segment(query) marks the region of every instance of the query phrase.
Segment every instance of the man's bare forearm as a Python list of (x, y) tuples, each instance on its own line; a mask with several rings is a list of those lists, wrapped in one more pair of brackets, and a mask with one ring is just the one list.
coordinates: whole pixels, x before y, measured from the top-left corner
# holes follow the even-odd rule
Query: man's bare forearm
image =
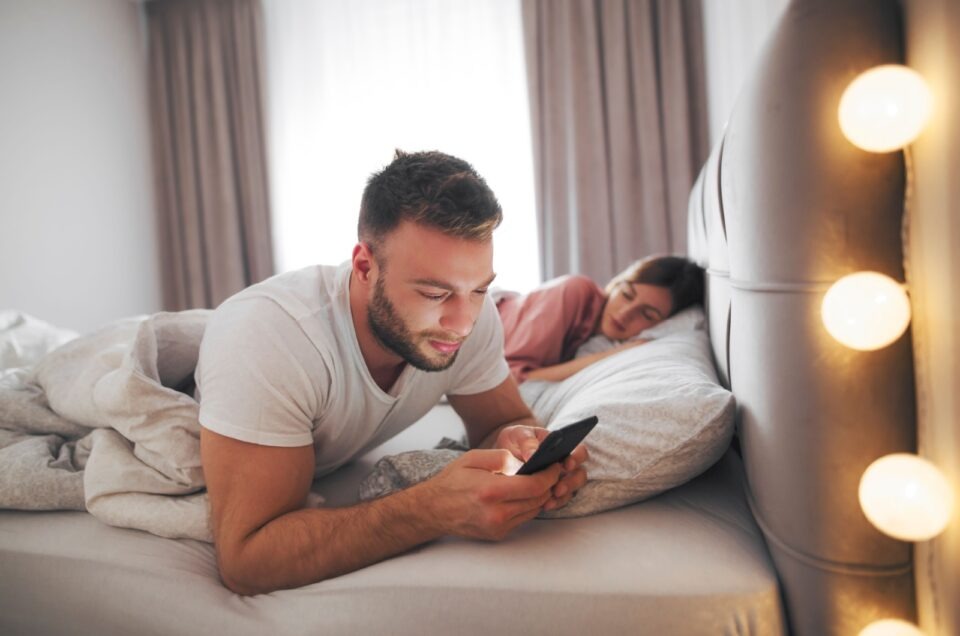
[(249, 595), (302, 586), (355, 570), (403, 552), (418, 545), (442, 536), (446, 532), (428, 508), (429, 488), (424, 483), (386, 497), (347, 508), (301, 509), (281, 516), (268, 523), (245, 539), (235, 555), (236, 566), (222, 569), (225, 574), (225, 584), (237, 593)]

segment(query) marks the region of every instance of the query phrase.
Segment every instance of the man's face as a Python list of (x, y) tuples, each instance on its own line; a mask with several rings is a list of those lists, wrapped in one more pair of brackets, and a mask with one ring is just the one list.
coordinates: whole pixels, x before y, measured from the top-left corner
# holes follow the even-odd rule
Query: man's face
[(367, 308), (369, 326), (379, 343), (418, 369), (429, 371), (440, 371), (452, 366), (463, 342), (472, 330), (479, 315), (486, 292), (494, 277), (492, 270), (492, 242), (467, 240), (448, 236), (438, 230), (409, 222), (404, 222), (383, 241), (376, 256), (386, 267), (380, 267)]

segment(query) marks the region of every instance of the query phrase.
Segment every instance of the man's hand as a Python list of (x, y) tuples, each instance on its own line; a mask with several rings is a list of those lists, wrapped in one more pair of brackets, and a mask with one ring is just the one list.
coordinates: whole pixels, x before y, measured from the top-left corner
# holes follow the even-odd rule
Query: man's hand
[(552, 490), (558, 483), (561, 471), (560, 465), (556, 464), (534, 475), (524, 476), (511, 476), (523, 463), (510, 452), (500, 449), (479, 449), (470, 451), (448, 465), (438, 475), (413, 489), (426, 488), (428, 493), (427, 504), (432, 511), (432, 517), (444, 523), (445, 534), (485, 540), (501, 540), (519, 525), (536, 517), (552, 497)]
[[(585, 444), (580, 444), (574, 450), (562, 463), (561, 479), (553, 489), (553, 495), (545, 504), (543, 510), (548, 511), (558, 508), (566, 504), (577, 490), (583, 487), (587, 479), (586, 472), (582, 465), (589, 455)], [(515, 425), (502, 428), (496, 440), (495, 447), (507, 450), (522, 463), (527, 461), (550, 432), (541, 427)], [(519, 468), (519, 464), (513, 471), (506, 474), (514, 474)]]
[[(451, 404), (463, 420), (467, 430), (470, 443), (473, 448), (498, 448), (508, 451), (518, 463), (510, 469), (498, 471), (506, 475), (513, 475), (522, 463), (530, 457), (549, 432), (540, 426), (521, 397), (515, 381), (509, 375), (501, 385), (485, 393), (461, 396), (453, 395), (448, 396)], [(543, 509), (549, 511), (566, 504), (570, 499), (587, 481), (586, 471), (582, 466), (588, 455), (586, 446), (580, 444), (562, 464), (560, 481), (553, 487), (553, 496), (545, 502)]]
[[(517, 469), (533, 455), (543, 440), (550, 433), (545, 428), (537, 426), (519, 425), (505, 426), (500, 430), (493, 447), (510, 451), (512, 455), (520, 461), (516, 468)], [(507, 474), (514, 474), (515, 470)]]

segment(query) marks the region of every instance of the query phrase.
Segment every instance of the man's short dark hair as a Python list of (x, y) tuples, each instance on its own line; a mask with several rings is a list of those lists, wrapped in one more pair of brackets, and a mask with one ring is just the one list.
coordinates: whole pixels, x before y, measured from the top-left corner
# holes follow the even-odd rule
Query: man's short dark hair
[(502, 219), (502, 210), (494, 194), (485, 181), (468, 162), (437, 151), (408, 153), (396, 149), (393, 161), (383, 169), (370, 176), (362, 197), (358, 230), (359, 239), (375, 247), (405, 219), (440, 230), (449, 235), (472, 240), (489, 240)]

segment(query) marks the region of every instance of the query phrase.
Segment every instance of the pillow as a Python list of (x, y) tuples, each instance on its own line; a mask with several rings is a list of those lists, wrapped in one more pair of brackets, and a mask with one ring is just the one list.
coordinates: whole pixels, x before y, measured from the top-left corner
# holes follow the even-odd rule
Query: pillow
[[(693, 479), (716, 462), (728, 446), (733, 433), (735, 405), (733, 395), (718, 384), (706, 332), (688, 329), (618, 353), (589, 366), (561, 383), (525, 382), (520, 391), (536, 416), (552, 430), (595, 413), (600, 421), (587, 438), (590, 455), (586, 464), (589, 481), (565, 507), (540, 515), (547, 518), (581, 516), (626, 505), (655, 495)], [(416, 451), (382, 459), (361, 487), (362, 500), (384, 495), (435, 475), (454, 455), (439, 451)]]
[[(629, 340), (643, 339), (648, 340), (654, 340), (676, 333), (700, 329), (705, 329), (706, 319), (703, 309), (700, 305), (693, 305), (673, 315), (640, 333)], [(611, 349), (621, 344), (621, 342), (612, 340), (601, 334), (592, 337), (577, 349), (575, 358)]]
[(48, 352), (77, 337), (78, 333), (65, 329), (61, 329), (20, 311), (4, 310), (0, 312), (0, 370), (28, 366), (34, 363)]
[(56, 327), (22, 312), (13, 310), (2, 310), (0, 314), (0, 389), (6, 388), (13, 389), (23, 386), (26, 382), (29, 367), (35, 363), (48, 352), (77, 337), (78, 333)]
[(648, 498), (684, 483), (702, 473), (719, 459), (730, 443), (734, 427), (735, 402), (733, 395), (718, 384), (706, 331), (697, 329), (677, 332), (616, 354), (593, 364), (561, 383), (541, 383), (542, 387), (524, 387), (523, 393), (535, 415), (552, 430), (591, 415), (597, 415), (600, 421), (586, 440), (590, 453), (586, 465), (589, 481), (566, 506), (542, 516), (561, 517), (580, 516), (625, 505)]

